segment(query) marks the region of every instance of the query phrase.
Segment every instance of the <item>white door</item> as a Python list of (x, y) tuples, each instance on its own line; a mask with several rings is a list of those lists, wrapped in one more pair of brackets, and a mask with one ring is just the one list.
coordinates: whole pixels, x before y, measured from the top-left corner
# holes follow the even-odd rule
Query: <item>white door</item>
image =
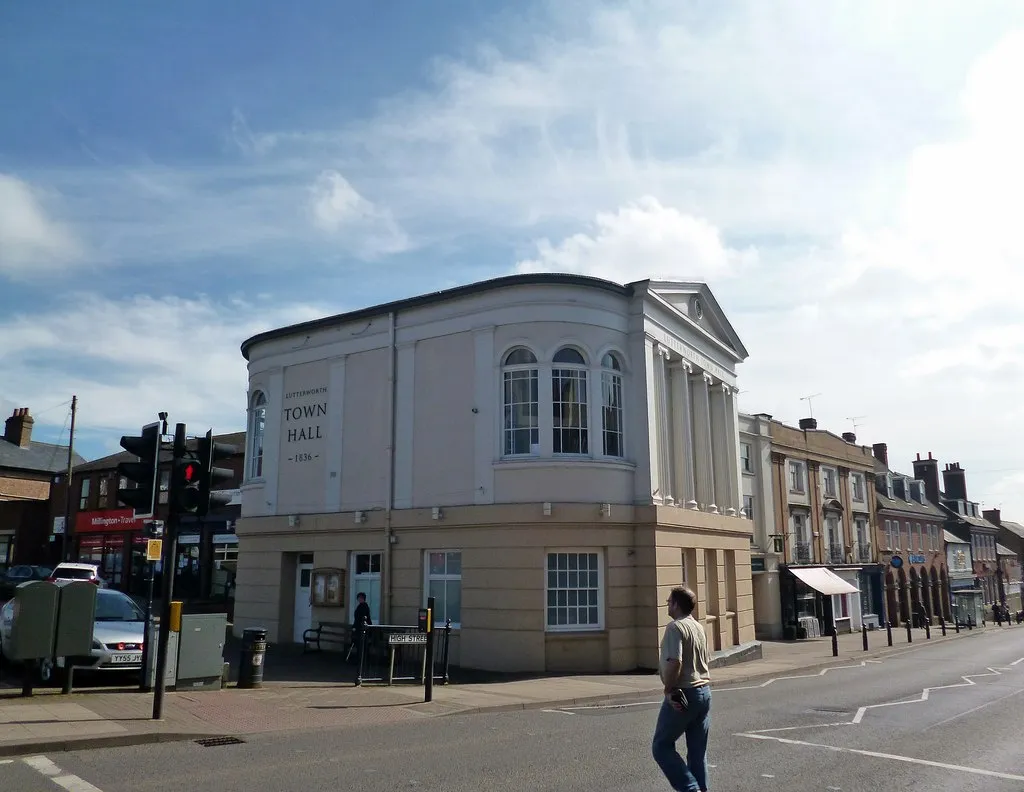
[(373, 624), (380, 624), (381, 576), (381, 568), (382, 556), (381, 552), (355, 552), (352, 556), (352, 566), (350, 594), (349, 618), (350, 622), (354, 619), (354, 614), (358, 593), (365, 593)]
[(303, 639), (303, 633), (312, 627), (311, 585), (311, 576), (313, 567), (312, 554), (301, 554), (299, 558), (297, 568), (295, 590), (293, 640), (297, 643), (301, 643)]

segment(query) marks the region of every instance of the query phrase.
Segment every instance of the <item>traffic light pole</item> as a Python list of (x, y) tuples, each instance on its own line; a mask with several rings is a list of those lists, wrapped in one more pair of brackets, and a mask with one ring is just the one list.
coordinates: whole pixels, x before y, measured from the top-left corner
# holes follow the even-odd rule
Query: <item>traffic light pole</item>
[[(175, 572), (174, 565), (177, 555), (177, 541), (179, 517), (177, 503), (177, 488), (176, 477), (172, 473), (170, 488), (168, 495), (168, 518), (165, 524), (162, 566), (163, 571), (162, 592), (163, 597), (159, 630), (159, 639), (152, 716), (153, 721), (162, 719), (170, 625)], [(186, 424), (176, 423), (173, 444), (173, 460), (178, 460), (186, 454)], [(174, 461), (172, 461), (172, 472), (174, 469)]]

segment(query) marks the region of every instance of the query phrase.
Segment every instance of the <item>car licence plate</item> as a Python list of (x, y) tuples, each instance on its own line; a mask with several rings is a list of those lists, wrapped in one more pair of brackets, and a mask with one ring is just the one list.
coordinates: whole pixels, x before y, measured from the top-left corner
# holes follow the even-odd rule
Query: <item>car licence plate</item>
[(136, 652), (134, 653), (116, 653), (111, 656), (111, 662), (115, 664), (136, 664), (141, 663), (142, 656), (141, 652)]

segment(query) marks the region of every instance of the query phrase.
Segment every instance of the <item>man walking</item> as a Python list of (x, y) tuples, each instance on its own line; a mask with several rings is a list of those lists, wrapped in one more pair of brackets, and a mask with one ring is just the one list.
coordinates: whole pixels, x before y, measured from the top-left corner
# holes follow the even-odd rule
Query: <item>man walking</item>
[[(669, 614), (673, 620), (666, 627), (660, 650), (660, 671), (665, 697), (660, 710), (652, 744), (653, 756), (673, 789), (679, 792), (708, 792), (706, 753), (710, 724), (711, 693), (707, 642), (704, 627), (691, 616), (696, 606), (696, 594), (686, 586), (672, 589), (667, 601)], [(687, 759), (683, 760), (676, 748), (677, 741), (685, 735)]]

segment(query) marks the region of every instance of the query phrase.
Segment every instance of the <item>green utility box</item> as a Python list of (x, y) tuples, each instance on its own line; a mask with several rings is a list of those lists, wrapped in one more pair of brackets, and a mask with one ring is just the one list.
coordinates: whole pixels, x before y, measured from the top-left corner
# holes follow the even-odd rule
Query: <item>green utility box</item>
[(59, 609), (53, 655), (59, 657), (84, 657), (90, 655), (92, 649), (94, 625), (97, 600), (97, 586), (89, 581), (76, 581), (64, 584), (60, 588)]
[[(12, 658), (19, 661), (39, 660), (53, 657), (60, 595), (60, 586), (47, 581), (33, 581), (20, 586), (15, 590), (13, 620), (11, 628)], [(91, 645), (92, 622), (89, 623)]]

